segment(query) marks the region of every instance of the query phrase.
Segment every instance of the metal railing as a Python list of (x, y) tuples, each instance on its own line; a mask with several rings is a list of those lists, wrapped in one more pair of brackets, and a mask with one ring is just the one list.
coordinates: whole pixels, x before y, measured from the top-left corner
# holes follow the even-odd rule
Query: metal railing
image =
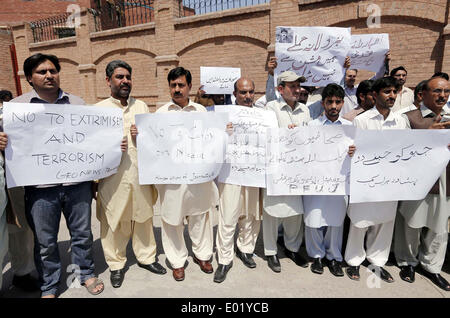
[(75, 36), (75, 28), (72, 26), (68, 26), (68, 18), (71, 13), (65, 13), (60, 15), (48, 18), (30, 22), (30, 26), (32, 31), (33, 36), (33, 40), (35, 43), (68, 37)]
[(251, 6), (259, 4), (269, 3), (271, 0), (180, 0), (179, 7), (180, 17), (184, 17), (203, 14), (213, 12), (221, 11), (231, 9), (244, 7)]
[(146, 23), (154, 21), (154, 0), (95, 0), (92, 7), (89, 11), (94, 17), (96, 31), (100, 31)]

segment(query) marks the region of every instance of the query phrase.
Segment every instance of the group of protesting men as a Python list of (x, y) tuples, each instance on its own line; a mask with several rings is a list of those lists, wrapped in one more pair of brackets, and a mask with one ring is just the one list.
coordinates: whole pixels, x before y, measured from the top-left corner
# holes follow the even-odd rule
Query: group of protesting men
[[(92, 198), (96, 199), (101, 241), (106, 262), (109, 266), (111, 285), (116, 288), (121, 286), (125, 275), (126, 247), (130, 239), (139, 267), (161, 275), (166, 274), (166, 269), (158, 263), (153, 226), (154, 205), (159, 197), (163, 249), (176, 281), (183, 281), (188, 252), (183, 234), (186, 223), (192, 244), (193, 260), (204, 273), (212, 274), (214, 213), (218, 213), (216, 245), (218, 265), (214, 274), (214, 282), (223, 282), (233, 265), (234, 253), (250, 269), (255, 268), (254, 251), (262, 221), (264, 252), (269, 268), (277, 273), (281, 272), (277, 244), (283, 246), (285, 255), (302, 268), (309, 267), (309, 262), (299, 252), (303, 239), (311, 262), (311, 272), (322, 274), (326, 265), (334, 276), (344, 276), (343, 261), (347, 264), (346, 273), (350, 279), (360, 280), (359, 267), (366, 259), (374, 273), (385, 282), (391, 283), (395, 280), (383, 267), (387, 262), (393, 241), (395, 257), (403, 280), (413, 284), (418, 263), (429, 280), (448, 292), (450, 284), (439, 274), (444, 262), (448, 236), (447, 224), (450, 211), (450, 174), (448, 166), (424, 200), (357, 203), (348, 204), (347, 196), (269, 196), (265, 189), (210, 181), (198, 184), (171, 184), (139, 185), (138, 174), (135, 115), (150, 112), (145, 103), (132, 97), (132, 68), (125, 61), (115, 60), (106, 66), (106, 81), (111, 91), (111, 97), (96, 104), (100, 107), (117, 107), (123, 111), (124, 138), (121, 143), (122, 157), (117, 173), (98, 181), (29, 186), (5, 190), (3, 160), (0, 155), (0, 265), (9, 248), (14, 285), (29, 291), (40, 288), (42, 298), (57, 298), (61, 271), (57, 240), (60, 218), (63, 212), (70, 233), (72, 263), (79, 267), (79, 280), (93, 296), (103, 291), (104, 283), (95, 276), (92, 251), (91, 212)], [(344, 85), (330, 84), (314, 93), (314, 88), (300, 86), (306, 79), (290, 71), (278, 74), (276, 86), (272, 75), (278, 61), (273, 57), (268, 62), (269, 73), (266, 94), (255, 102), (255, 83), (245, 75), (235, 82), (233, 96), (236, 105), (247, 107), (262, 107), (275, 113), (279, 126), (293, 129), (298, 126), (351, 125), (364, 129), (450, 129), (450, 122), (442, 122), (443, 116), (450, 114), (449, 104), (450, 84), (445, 73), (439, 73), (417, 86), (414, 92), (405, 86), (407, 71), (402, 67), (394, 68), (388, 76), (384, 76), (387, 71), (384, 67), (374, 78), (355, 85), (357, 71), (349, 68), (351, 61), (347, 61)], [(61, 90), (59, 77), (60, 65), (57, 56), (38, 53), (26, 58), (23, 68), (27, 80), (33, 89), (10, 102), (85, 105), (82, 99)], [(192, 82), (191, 73), (182, 67), (176, 67), (167, 74), (171, 101), (157, 109), (157, 113), (207, 111), (206, 107), (189, 99)], [(205, 95), (200, 89), (196, 100), (213, 99), (215, 105), (228, 99)], [(344, 222), (347, 214), (350, 220), (347, 242), (343, 254)], [(0, 135), (0, 150), (5, 150), (9, 137), (3, 131)], [(30, 274), (35, 267), (39, 276), (37, 284)], [(352, 145), (347, 152), (350, 157), (359, 145)], [(225, 129), (232, 134), (233, 126), (230, 122)], [(234, 239), (237, 230), (236, 250)]]

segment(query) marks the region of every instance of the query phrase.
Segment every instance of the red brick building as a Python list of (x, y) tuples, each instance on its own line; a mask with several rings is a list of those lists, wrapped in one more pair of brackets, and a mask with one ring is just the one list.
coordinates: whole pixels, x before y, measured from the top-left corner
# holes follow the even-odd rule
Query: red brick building
[[(16, 48), (22, 89), (26, 92), (29, 88), (23, 76), (22, 65), (25, 58), (37, 52), (51, 53), (60, 57), (62, 66), (61, 78), (62, 88), (82, 97), (88, 102), (93, 103), (108, 96), (109, 92), (105, 82), (104, 70), (107, 63), (114, 59), (124, 59), (133, 66), (133, 95), (144, 100), (153, 108), (163, 103), (169, 99), (166, 75), (171, 68), (181, 65), (191, 70), (193, 77), (193, 95), (199, 84), (199, 66), (218, 66), (241, 67), (241, 72), (255, 80), (257, 96), (264, 93), (267, 74), (265, 66), (269, 56), (274, 52), (275, 30), (277, 25), (298, 26), (328, 26), (351, 27), (353, 33), (389, 33), (392, 59), (391, 68), (402, 65), (408, 70), (407, 86), (413, 87), (420, 81), (429, 77), (436, 71), (450, 72), (450, 45), (449, 0), (404, 0), (390, 1), (386, 0), (362, 1), (342, 0), (338, 1), (324, 0), (273, 0), (269, 2), (240, 8), (208, 13), (200, 15), (193, 8), (188, 15), (180, 5), (180, 0), (154, 0), (153, 15), (149, 22), (131, 24), (106, 30), (98, 27), (98, 20), (91, 10), (82, 10), (80, 27), (76, 28), (74, 36), (54, 40), (35, 42), (30, 24), (18, 24), (12, 28)], [(376, 21), (375, 15), (380, 15), (379, 28), (372, 28), (368, 21)], [(359, 72), (357, 82), (369, 76), (368, 72)], [(67, 4), (71, 1), (58, 1)], [(0, 87), (5, 85), (0, 80)]]

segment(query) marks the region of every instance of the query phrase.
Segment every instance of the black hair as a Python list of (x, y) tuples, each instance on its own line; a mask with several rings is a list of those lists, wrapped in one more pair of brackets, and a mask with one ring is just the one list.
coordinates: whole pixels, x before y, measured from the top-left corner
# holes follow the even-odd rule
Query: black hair
[(0, 90), (0, 101), (3, 102), (7, 100), (11, 100), (13, 98), (12, 93), (8, 90)]
[(396, 71), (402, 70), (406, 72), (407, 75), (407, 73), (406, 69), (402, 66), (400, 66), (391, 70), (390, 75), (392, 77), (398, 72)]
[(448, 82), (449, 80), (449, 75), (447, 73), (443, 72), (437, 72), (431, 77), (433, 78), (440, 77), (446, 79)]
[(334, 83), (330, 83), (332, 84), (328, 84), (323, 90), (321, 95), (322, 97), (322, 101), (323, 101), (328, 97), (338, 97), (344, 99), (345, 95), (345, 91), (344, 90), (341, 86)]
[(394, 87), (397, 89), (401, 88), (400, 87), (397, 83), (396, 79), (394, 77), (388, 76), (389, 77), (385, 77), (375, 80), (375, 82), (373, 84), (372, 88), (374, 92), (379, 93), (380, 91), (381, 90), (387, 87)]
[(168, 73), (167, 79), (170, 85), (170, 81), (174, 80), (182, 76), (185, 76), (186, 78), (187, 84), (190, 85), (192, 80), (192, 77), (190, 71), (180, 66), (173, 69)]
[[(25, 60), (23, 65), (23, 69), (26, 77), (31, 76), (32, 76), (32, 73), (33, 69), (45, 61), (48, 60), (53, 63), (56, 68), (56, 69), (59, 73), (61, 68), (58, 57), (54, 55), (38, 53), (36, 53)], [(33, 86), (31, 82), (28, 83), (32, 86)]]
[(428, 81), (429, 80), (424, 80), (422, 81), (418, 84), (417, 85), (414, 90), (414, 99), (417, 99), (418, 94), (424, 90), (426, 85), (427, 85)]
[(359, 96), (361, 94), (365, 95), (368, 93), (373, 91), (373, 85), (374, 81), (372, 80), (365, 80), (361, 82), (360, 82), (357, 88), (356, 93), (357, 101), (358, 105), (361, 104), (361, 100)]
[(124, 61), (120, 60), (114, 60), (110, 62), (109, 62), (107, 66), (106, 67), (106, 76), (109, 78), (111, 78), (112, 74), (113, 74), (115, 69), (120, 67), (128, 70), (131, 75), (132, 71), (132, 67), (129, 64)]

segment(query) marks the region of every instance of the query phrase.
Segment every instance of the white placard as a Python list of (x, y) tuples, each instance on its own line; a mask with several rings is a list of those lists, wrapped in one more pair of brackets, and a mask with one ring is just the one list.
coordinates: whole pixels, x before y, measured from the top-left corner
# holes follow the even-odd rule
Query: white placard
[(351, 69), (361, 69), (378, 72), (385, 63), (385, 56), (389, 49), (389, 34), (362, 34), (360, 35), (352, 35), (351, 40), (349, 56), (351, 61)]
[(345, 70), (343, 66), (350, 47), (350, 42), (351, 36), (349, 28), (326, 27), (291, 27), (277, 26), (276, 32), (275, 54), (278, 64), (275, 70), (275, 84), (276, 86), (278, 74), (290, 70), (297, 74), (306, 78), (305, 86), (325, 86), (330, 83), (340, 83), (344, 75)]
[(356, 128), (348, 125), (332, 125), (328, 126), (317, 126), (297, 127), (293, 129), (279, 128), (268, 130), (267, 157), (267, 195), (342, 195), (349, 194), (349, 186), (350, 158), (348, 154), (348, 147), (352, 145)]
[(356, 151), (351, 163), (351, 194), (350, 203), (406, 200), (419, 200), (424, 198), (445, 168), (450, 158), (450, 152), (447, 147), (450, 142), (450, 130), (410, 130), (385, 130), (381, 131), (371, 130), (358, 130), (355, 140)]
[(123, 136), (123, 115), (121, 109), (110, 107), (82, 106), (65, 104), (4, 103), (4, 129), (8, 136), (8, 145), (6, 149), (6, 174), (8, 188), (17, 186), (55, 184), (100, 179), (116, 173), (122, 156), (120, 146)]
[(241, 68), (219, 67), (200, 67), (200, 84), (203, 85), (203, 90), (208, 94), (232, 94), (234, 90), (234, 84), (241, 76)]
[(258, 108), (232, 105), (227, 105), (223, 106), (215, 106), (215, 112), (225, 112), (229, 114), (229, 119), (233, 126), (233, 133), (230, 137), (227, 147), (226, 155), (226, 159), (218, 178), (219, 182), (240, 185), (265, 188), (266, 186), (265, 178), (266, 166), (266, 129), (272, 127), (278, 127), (277, 119), (274, 112)]
[(215, 179), (219, 173), (224, 160), (227, 140), (226, 127), (228, 120), (228, 114), (224, 113), (204, 112), (171, 112), (173, 113), (141, 114), (134, 117), (139, 134), (137, 138), (139, 184), (192, 184), (203, 183)]

